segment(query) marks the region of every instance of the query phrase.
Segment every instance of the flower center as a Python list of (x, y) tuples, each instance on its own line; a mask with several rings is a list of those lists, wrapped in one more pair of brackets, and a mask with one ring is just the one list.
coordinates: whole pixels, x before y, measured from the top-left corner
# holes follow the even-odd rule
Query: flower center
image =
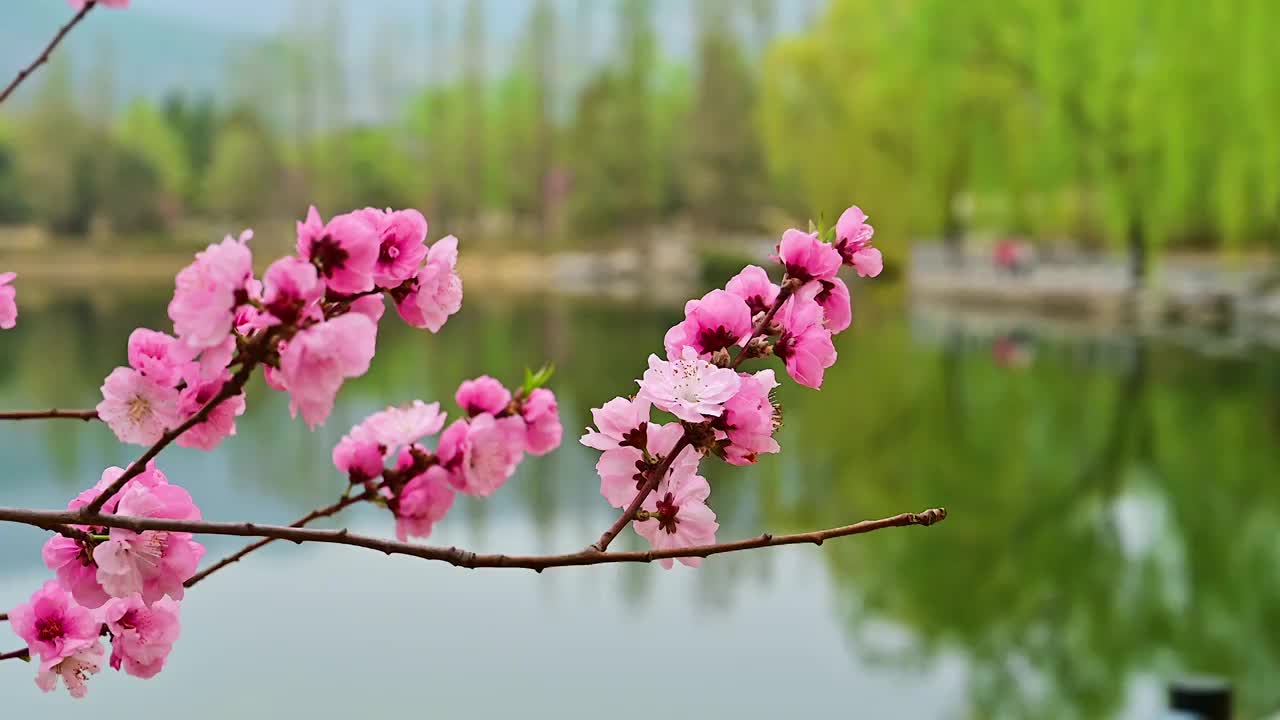
[(322, 275), (330, 279), (335, 272), (343, 267), (349, 257), (349, 252), (330, 236), (330, 235), (326, 234), (321, 237), (312, 241), (311, 250), (311, 259), (317, 266)]
[(830, 297), (831, 293), (835, 286), (835, 283), (826, 281), (821, 281), (821, 290), (815, 297), (815, 301), (821, 304), (825, 304)]
[(753, 317), (758, 314), (763, 312), (767, 312), (770, 306), (761, 295), (754, 295), (746, 300)]
[(784, 332), (774, 347), (774, 354), (784, 361), (795, 353), (796, 339), (794, 335)]
[(677, 530), (679, 506), (675, 503), (673, 493), (667, 492), (664, 497), (657, 502), (656, 508), (660, 530), (665, 531), (669, 534), (675, 534)]
[(643, 423), (635, 428), (624, 433), (622, 437), (621, 446), (629, 446), (644, 451), (647, 447), (647, 423)]
[(141, 395), (135, 395), (129, 400), (127, 414), (130, 421), (135, 424), (140, 424), (151, 414), (151, 406), (149, 400)]
[(793, 278), (805, 283), (813, 279), (813, 277), (806, 267), (788, 264), (786, 266), (786, 273), (788, 277)]
[(697, 341), (703, 353), (709, 353), (728, 348), (736, 344), (738, 337), (722, 325), (714, 329), (704, 327), (698, 334)]
[(44, 618), (36, 621), (36, 629), (37, 639), (43, 642), (49, 642), (63, 636), (63, 629), (59, 618)]
[(382, 243), (379, 256), (379, 262), (382, 264), (391, 264), (399, 256), (400, 252), (393, 239), (388, 239)]

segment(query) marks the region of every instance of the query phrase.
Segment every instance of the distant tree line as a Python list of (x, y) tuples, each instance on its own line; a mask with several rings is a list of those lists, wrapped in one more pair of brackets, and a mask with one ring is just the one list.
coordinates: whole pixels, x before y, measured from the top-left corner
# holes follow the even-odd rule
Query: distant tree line
[[(974, 230), (1129, 249), (1141, 260), (1163, 247), (1232, 248), (1273, 246), (1280, 224), (1280, 50), (1267, 32), (1280, 24), (1280, 4), (1262, 0), (1196, 3), (1155, 0), (912, 0), (830, 0), (799, 35), (776, 35), (774, 0), (707, 0), (687, 5), (695, 41), (687, 61), (662, 54), (651, 2), (534, 1), (508, 68), (492, 68), (482, 0), (467, 0), (455, 32), (445, 20), (445, 3), (423, 5), (430, 50), (420, 59), (399, 52), (395, 22), (380, 29), (357, 94), (343, 59), (341, 5), (307, 3), (290, 31), (243, 51), (229, 66), (227, 103), (179, 94), (112, 108), (110, 56), (84, 71), (94, 92), (76, 93), (69, 65), (54, 63), (24, 112), (0, 119), (0, 225), (35, 223), (72, 239), (104, 220), (115, 232), (159, 237), (183, 220), (300, 217), (309, 201), (330, 209), (362, 205), (423, 207), (437, 220), (516, 244), (602, 243), (636, 230), (678, 221), (708, 232), (762, 232), (805, 217), (828, 217), (853, 200), (869, 210), (892, 260), (913, 236), (943, 237), (957, 244)], [(403, 88), (406, 62), (427, 65), (427, 82), (415, 90)]]

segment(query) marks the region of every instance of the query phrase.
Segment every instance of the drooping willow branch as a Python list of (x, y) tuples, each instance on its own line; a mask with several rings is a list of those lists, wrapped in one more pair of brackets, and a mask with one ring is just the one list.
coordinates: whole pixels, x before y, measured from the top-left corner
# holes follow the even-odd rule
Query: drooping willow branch
[(4, 102), (35, 70), (48, 61), (52, 53), (64, 38), (97, 4), (96, 0), (89, 0), (69, 21), (60, 28), (36, 59), (20, 70), (14, 79), (0, 93), (0, 103)]
[(0, 508), (0, 522), (21, 523), (57, 532), (60, 526), (92, 523), (97, 526), (132, 530), (136, 532), (161, 531), (264, 538), (296, 542), (317, 542), (361, 547), (391, 555), (406, 555), (467, 568), (519, 568), (540, 571), (548, 568), (619, 563), (650, 563), (657, 560), (707, 556), (773, 546), (805, 543), (820, 544), (826, 540), (861, 534), (892, 527), (930, 526), (946, 518), (946, 509), (936, 508), (812, 532), (786, 535), (765, 534), (752, 538), (732, 542), (659, 550), (623, 552), (602, 552), (592, 548), (560, 555), (526, 555), (482, 554), (455, 547), (442, 547), (403, 542), (353, 533), (345, 528), (334, 530), (243, 523), (167, 519), (86, 513), (87, 508), (79, 511)]

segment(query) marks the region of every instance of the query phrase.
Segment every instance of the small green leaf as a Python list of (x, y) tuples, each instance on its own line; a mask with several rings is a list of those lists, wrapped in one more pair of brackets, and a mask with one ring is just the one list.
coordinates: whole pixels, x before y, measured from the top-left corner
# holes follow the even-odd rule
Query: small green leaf
[(534, 390), (544, 386), (550, 379), (554, 373), (554, 364), (547, 364), (534, 373), (525, 368), (524, 394), (528, 395)]

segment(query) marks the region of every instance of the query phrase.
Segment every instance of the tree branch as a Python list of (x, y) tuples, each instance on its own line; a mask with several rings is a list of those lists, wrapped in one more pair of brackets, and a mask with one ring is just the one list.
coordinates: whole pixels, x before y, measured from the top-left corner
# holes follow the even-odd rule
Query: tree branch
[[(218, 405), (240, 393), (251, 376), (252, 372), (258, 361), (257, 355), (251, 353), (244, 361), (242, 366), (203, 407), (177, 427), (166, 431), (161, 438), (127, 468), (123, 474), (96, 496), (92, 502), (83, 509), (83, 516), (87, 521), (83, 524), (98, 524), (99, 514), (104, 504), (114, 496), (130, 480), (143, 472), (148, 462), (185, 432), (205, 420)], [(259, 345), (265, 344), (266, 340), (260, 340)], [(269, 332), (263, 338), (271, 338)]]
[(11, 421), (53, 419), (78, 419), (86, 422), (99, 419), (97, 411), (93, 409), (83, 410), (68, 410), (50, 409), (41, 411), (22, 411), (0, 412), (0, 421)]
[[(268, 537), (250, 544), (238, 551), (222, 559), (193, 576), (184, 583), (184, 588), (190, 588), (213, 573), (225, 567), (237, 562), (245, 556), (273, 542), (277, 539)], [(332, 505), (312, 511), (289, 526), (293, 528), (302, 528), (317, 519), (334, 515), (353, 504), (369, 499), (369, 493), (363, 493), (352, 496), (346, 496)]]
[(687, 430), (673, 446), (671, 450), (658, 465), (631, 503), (615, 521), (587, 551), (600, 552), (605, 552), (610, 544), (633, 518), (649, 494), (654, 491), (669, 470), (675, 459), (691, 442)]
[(30, 659), (28, 647), (5, 653), (0, 653), (0, 661), (12, 659), (20, 659), (25, 661)]
[(618, 563), (649, 563), (656, 560), (686, 557), (703, 557), (764, 547), (803, 543), (820, 544), (826, 540), (865, 533), (887, 528), (914, 525), (929, 526), (946, 518), (946, 509), (939, 508), (917, 513), (907, 513), (814, 532), (776, 536), (768, 534), (734, 542), (661, 550), (607, 553), (590, 548), (578, 552), (558, 555), (529, 555), (481, 554), (454, 547), (448, 548), (401, 542), (351, 533), (346, 529), (330, 530), (238, 523), (149, 518), (99, 514), (87, 519), (83, 511), (66, 511), (0, 508), (0, 521), (14, 522), (45, 528), (52, 524), (83, 524), (90, 521), (96, 525), (128, 529), (136, 532), (161, 531), (268, 538), (296, 542), (317, 542), (361, 547), (385, 553), (406, 555), (467, 568), (522, 568), (540, 571), (547, 568)]
[(0, 103), (4, 102), (26, 78), (30, 76), (37, 68), (48, 61), (51, 54), (63, 39), (96, 5), (96, 0), (90, 0), (74, 17), (60, 28), (38, 57), (27, 66), (21, 69), (16, 76), (5, 88), (0, 94)]

